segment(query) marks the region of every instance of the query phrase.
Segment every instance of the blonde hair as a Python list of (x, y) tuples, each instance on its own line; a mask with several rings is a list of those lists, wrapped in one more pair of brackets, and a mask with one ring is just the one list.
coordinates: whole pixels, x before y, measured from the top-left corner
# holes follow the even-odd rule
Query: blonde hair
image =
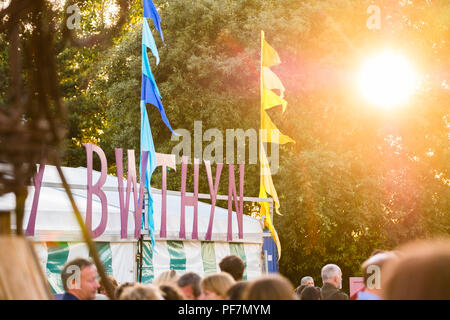
[(286, 278), (280, 275), (272, 275), (268, 276), (264, 276), (252, 282), (246, 291), (245, 298), (247, 300), (295, 300), (294, 293), (294, 288), (290, 281)]
[(152, 285), (146, 285), (138, 283), (132, 286), (126, 287), (121, 294), (119, 299), (122, 300), (164, 300), (164, 299), (158, 288)]
[(233, 277), (229, 274), (225, 272), (221, 272), (206, 276), (201, 282), (202, 291), (207, 290), (213, 292), (218, 295), (225, 299), (228, 289), (234, 285), (235, 281)]
[(161, 274), (154, 280), (152, 284), (156, 286), (159, 286), (165, 284), (176, 284), (176, 283), (180, 277), (175, 270), (171, 269), (171, 270), (166, 271)]

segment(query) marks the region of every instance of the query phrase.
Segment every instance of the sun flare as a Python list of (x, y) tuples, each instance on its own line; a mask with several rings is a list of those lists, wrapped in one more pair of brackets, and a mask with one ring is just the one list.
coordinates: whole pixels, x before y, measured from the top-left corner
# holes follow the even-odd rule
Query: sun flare
[(387, 51), (365, 61), (360, 70), (358, 81), (359, 88), (363, 97), (375, 106), (385, 109), (390, 109), (405, 104), (413, 93), (415, 89), (417, 79), (413, 68), (405, 57), (395, 52)]

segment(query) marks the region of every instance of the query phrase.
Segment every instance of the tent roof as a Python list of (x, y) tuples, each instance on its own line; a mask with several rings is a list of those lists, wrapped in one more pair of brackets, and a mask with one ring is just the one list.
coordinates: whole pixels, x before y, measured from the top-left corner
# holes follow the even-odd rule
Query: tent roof
[[(40, 193), (34, 240), (39, 241), (83, 241), (80, 230), (68, 198), (63, 189), (57, 186), (42, 186)], [(128, 218), (128, 239), (120, 240), (120, 216), (119, 195), (117, 190), (113, 191), (104, 191), (107, 198), (107, 226), (105, 232), (95, 241), (134, 241), (134, 204), (131, 200)], [(243, 218), (244, 239), (238, 239), (238, 227), (236, 214), (233, 210), (232, 219), (233, 242), (262, 242), (263, 233), (261, 221), (246, 215)], [(174, 240), (179, 240), (179, 234), (181, 203), (180, 194), (167, 194), (167, 239)], [(227, 241), (228, 209), (215, 207), (212, 241)], [(83, 167), (76, 168), (62, 167), (63, 171), (70, 186), (86, 186), (87, 176), (87, 169)], [(203, 241), (209, 223), (211, 206), (212, 205), (198, 201), (198, 227), (199, 239)], [(161, 194), (153, 191), (155, 234), (155, 239), (159, 239), (161, 220)], [(75, 189), (71, 190), (75, 201), (84, 218), (86, 209), (86, 189)], [(52, 183), (61, 184), (59, 176), (55, 166), (46, 165), (43, 180), (44, 184)], [(101, 202), (97, 196), (93, 194), (92, 209), (92, 227), (96, 228), (100, 222), (101, 214)], [(186, 240), (192, 239), (193, 207), (187, 206), (185, 210), (186, 220)], [(13, 210), (15, 205), (14, 195), (8, 194), (0, 197), (0, 210)], [(26, 228), (29, 219), (34, 193), (34, 187), (29, 187), (25, 208), (24, 228)], [(108, 174), (104, 187), (118, 188), (118, 178)], [(93, 185), (97, 181), (101, 173), (93, 170)], [(124, 180), (124, 188), (126, 185), (126, 180)]]

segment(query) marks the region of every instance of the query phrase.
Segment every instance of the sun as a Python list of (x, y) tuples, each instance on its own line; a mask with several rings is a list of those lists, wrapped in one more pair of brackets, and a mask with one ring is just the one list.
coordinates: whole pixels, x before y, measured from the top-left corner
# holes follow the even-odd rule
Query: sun
[(358, 84), (362, 96), (372, 104), (380, 108), (387, 109), (398, 107), (407, 103), (410, 97), (414, 92), (417, 82), (417, 78), (413, 68), (407, 59), (399, 53), (391, 51), (385, 51), (366, 60), (361, 67), (358, 78)]

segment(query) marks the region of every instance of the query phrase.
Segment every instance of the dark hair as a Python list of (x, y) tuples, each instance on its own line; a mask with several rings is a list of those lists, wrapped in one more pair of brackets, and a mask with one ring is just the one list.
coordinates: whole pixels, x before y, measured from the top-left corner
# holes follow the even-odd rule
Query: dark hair
[(246, 293), (246, 300), (295, 300), (294, 295), (294, 289), (290, 281), (286, 278), (278, 274), (272, 274), (265, 276), (261, 277), (251, 283)]
[(317, 287), (308, 286), (302, 291), (300, 300), (322, 300), (321, 293), (321, 289)]
[(229, 288), (226, 295), (228, 300), (243, 300), (245, 296), (247, 290), (250, 284), (248, 281), (241, 281), (236, 283), (231, 287)]
[(234, 279), (234, 280), (238, 281), (242, 280), (245, 267), (244, 261), (239, 257), (234, 255), (230, 255), (225, 257), (220, 261), (219, 266), (222, 272), (226, 272), (230, 274), (231, 274)]
[(201, 285), (200, 287), (201, 278), (200, 276), (193, 272), (190, 272), (183, 274), (179, 279), (177, 283), (179, 287), (191, 286), (193, 291), (194, 296), (196, 297), (200, 296), (201, 292)]
[(307, 285), (301, 285), (297, 287), (296, 290), (296, 294), (298, 297), (299, 298), (300, 298), (303, 290), (307, 287), (309, 286)]
[(88, 259), (82, 258), (76, 258), (76, 259), (69, 261), (64, 267), (61, 272), (61, 278), (64, 290), (66, 291), (68, 290), (67, 283), (68, 280), (70, 276), (72, 276), (73, 272), (72, 271), (68, 272), (68, 268), (74, 266), (78, 267), (80, 271), (81, 271), (83, 267), (89, 266), (93, 265), (93, 262), (89, 261)]
[(184, 295), (179, 288), (174, 285), (165, 283), (167, 284), (160, 285), (159, 288), (165, 300), (185, 300), (185, 296)]
[(126, 283), (122, 283), (119, 287), (116, 288), (115, 293), (115, 297), (116, 299), (120, 299), (120, 296), (125, 288), (130, 287), (135, 285), (135, 283), (131, 282), (124, 282)]
[[(111, 283), (114, 289), (115, 290), (116, 290), (118, 286), (118, 282), (116, 280), (113, 276), (108, 275), (107, 277), (108, 279)], [(100, 286), (97, 291), (99, 293), (101, 293), (102, 290), (105, 290), (106, 292), (105, 286), (102, 278), (99, 282)]]

